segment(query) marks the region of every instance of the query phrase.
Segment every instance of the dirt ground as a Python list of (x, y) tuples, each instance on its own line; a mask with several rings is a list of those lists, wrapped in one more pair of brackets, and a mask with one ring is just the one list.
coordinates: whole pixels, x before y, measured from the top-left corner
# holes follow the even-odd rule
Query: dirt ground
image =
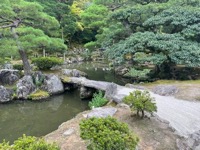
[[(176, 140), (180, 138), (169, 128), (167, 123), (163, 122), (162, 122), (155, 117), (149, 118), (143, 118), (145, 119), (138, 118), (132, 114), (129, 108), (121, 107), (117, 107), (117, 111), (115, 115), (113, 116), (116, 118), (120, 121), (127, 123), (132, 131), (136, 133), (140, 139), (139, 145), (138, 146), (138, 150), (175, 150), (177, 149), (176, 144)], [(87, 111), (77, 115), (75, 118), (62, 124), (57, 130), (45, 136), (45, 140), (51, 143), (54, 142), (58, 144), (61, 148), (61, 150), (86, 150), (86, 142), (81, 139), (80, 136), (79, 124), (80, 120), (85, 119), (84, 116), (88, 111)], [(73, 129), (73, 133), (69, 135), (62, 134), (70, 129)]]

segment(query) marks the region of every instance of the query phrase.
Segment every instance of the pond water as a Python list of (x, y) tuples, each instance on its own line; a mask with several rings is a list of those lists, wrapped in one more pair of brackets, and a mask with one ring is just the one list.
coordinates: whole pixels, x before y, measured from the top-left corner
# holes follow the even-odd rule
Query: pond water
[[(57, 129), (60, 124), (72, 118), (78, 114), (78, 113), (88, 109), (88, 101), (82, 101), (79, 97), (79, 90), (74, 91), (66, 92), (64, 94), (53, 96), (44, 101), (37, 102), (27, 101), (16, 101), (12, 103), (8, 104), (0, 104), (0, 143), (4, 139), (8, 141), (12, 142), (23, 134), (34, 136), (43, 136)], [(114, 82), (120, 84), (124, 84), (119, 77), (115, 76), (108, 68), (107, 64), (89, 63), (85, 63), (81, 64), (75, 64), (68, 66), (64, 66), (64, 68), (75, 68), (79, 69), (88, 73), (90, 79), (106, 81)]]

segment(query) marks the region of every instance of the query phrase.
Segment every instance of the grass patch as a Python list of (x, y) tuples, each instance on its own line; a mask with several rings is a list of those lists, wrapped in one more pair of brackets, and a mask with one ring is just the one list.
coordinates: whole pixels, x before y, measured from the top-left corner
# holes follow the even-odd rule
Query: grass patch
[(48, 92), (41, 90), (37, 90), (37, 91), (33, 93), (28, 96), (28, 99), (33, 100), (38, 100), (46, 98), (50, 96)]
[(70, 80), (70, 78), (65, 76), (63, 76), (60, 78), (63, 83), (68, 83)]

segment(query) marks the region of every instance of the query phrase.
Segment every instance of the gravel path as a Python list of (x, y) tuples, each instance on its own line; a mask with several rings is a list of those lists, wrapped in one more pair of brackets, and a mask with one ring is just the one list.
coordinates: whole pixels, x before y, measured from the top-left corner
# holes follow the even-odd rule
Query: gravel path
[[(182, 136), (187, 137), (191, 134), (195, 132), (200, 130), (200, 102), (196, 102), (181, 100), (177, 99), (173, 97), (167, 96), (162, 96), (155, 94), (151, 92), (151, 96), (154, 97), (157, 105), (158, 109), (156, 113), (161, 119), (168, 121), (170, 126), (174, 129), (175, 129), (178, 134)], [(118, 88), (117, 92), (114, 96), (118, 101), (119, 103), (119, 99), (121, 99), (125, 96), (129, 94), (130, 92), (134, 90), (134, 89), (118, 86)]]

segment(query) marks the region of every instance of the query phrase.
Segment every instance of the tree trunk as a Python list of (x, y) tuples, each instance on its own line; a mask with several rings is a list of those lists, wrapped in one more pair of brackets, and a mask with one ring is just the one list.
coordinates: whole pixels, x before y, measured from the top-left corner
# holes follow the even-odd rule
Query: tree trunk
[(63, 57), (64, 63), (66, 60), (66, 53), (64, 52)]
[(19, 50), (20, 55), (23, 63), (24, 74), (26, 75), (30, 75), (31, 73), (31, 67), (28, 61), (28, 58), (26, 52), (23, 50)]
[(31, 73), (31, 67), (28, 61), (28, 58), (26, 53), (21, 46), (21, 44), (18, 38), (18, 36), (15, 31), (15, 28), (17, 27), (11, 27), (11, 31), (15, 40), (16, 40), (17, 45), (19, 53), (21, 57), (23, 64), (24, 74), (26, 75), (30, 75)]
[(141, 110), (142, 114), (142, 116), (140, 117), (144, 118), (144, 110)]
[(46, 57), (46, 53), (44, 48), (43, 51), (43, 57)]
[(139, 118), (139, 110), (137, 110), (137, 115)]

